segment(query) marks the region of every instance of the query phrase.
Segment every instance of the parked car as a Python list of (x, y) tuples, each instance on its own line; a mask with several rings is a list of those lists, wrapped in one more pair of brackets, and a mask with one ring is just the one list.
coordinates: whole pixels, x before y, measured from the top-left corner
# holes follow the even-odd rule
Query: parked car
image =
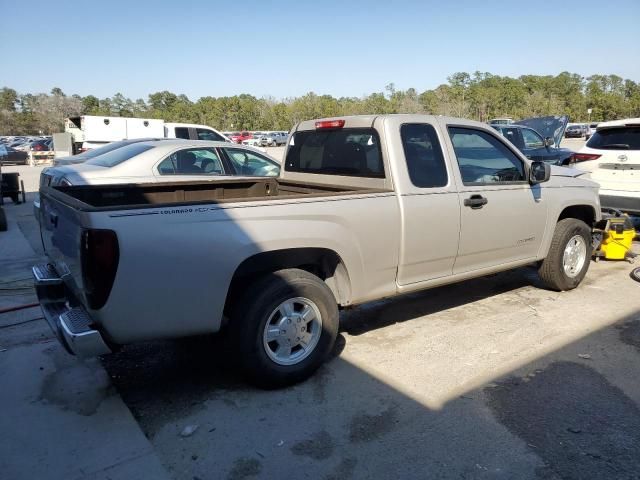
[(42, 140), (37, 140), (30, 143), (29, 144), (29, 151), (49, 151), (50, 149), (50, 140), (44, 140), (40, 139)]
[(262, 145), (262, 140), (265, 136), (261, 134), (255, 132), (251, 134), (251, 138), (246, 139), (241, 142), (244, 145), (254, 146), (257, 147)]
[(583, 125), (578, 124), (574, 124), (568, 126), (565, 131), (565, 137), (568, 138), (581, 138), (585, 136), (586, 134), (585, 126)]
[(587, 126), (587, 128), (585, 138), (587, 140), (594, 134), (597, 128), (598, 124), (599, 123), (592, 123)]
[[(578, 287), (588, 271), (591, 248), (591, 225), (601, 218), (596, 183), (578, 177), (581, 172), (528, 159), (488, 125), (468, 120), (422, 115), (373, 115), (303, 121), (293, 129), (280, 178), (168, 184), (43, 187), (41, 233), (49, 263), (33, 267), (38, 294), (45, 318), (67, 350), (83, 356), (107, 354), (116, 346), (138, 341), (213, 333), (227, 327), (229, 348), (252, 381), (268, 388), (299, 382), (313, 373), (331, 354), (338, 332), (339, 308), (452, 283), (530, 264), (539, 264), (539, 274), (549, 289), (568, 290)], [(167, 161), (167, 169), (176, 169), (176, 162)]]
[(496, 124), (492, 126), (519, 149), (530, 160), (542, 161), (556, 165), (567, 165), (575, 151), (559, 146), (568, 120), (567, 116), (548, 116), (527, 119), (511, 124)]
[(3, 164), (21, 164), (28, 165), (29, 161), (27, 152), (22, 150), (18, 150), (10, 146), (0, 145), (0, 162)]
[(505, 118), (496, 118), (489, 120), (489, 124), (492, 125), (508, 125), (514, 123), (514, 119), (507, 117), (503, 117)]
[(270, 132), (263, 134), (260, 140), (260, 146), (266, 147), (267, 146), (278, 146), (286, 144), (287, 140), (287, 135), (282, 132)]
[[(149, 141), (160, 141), (164, 139), (143, 138), (137, 139), (124, 140), (117, 142), (112, 142), (103, 146), (85, 151), (79, 154), (67, 157), (54, 158), (52, 163), (53, 167), (67, 166), (81, 164), (91, 159), (128, 145)], [(50, 167), (42, 170), (40, 177), (40, 186), (45, 182), (51, 182), (50, 177), (56, 173)], [(36, 219), (39, 219), (40, 199), (39, 194), (35, 194), (33, 202), (34, 215)], [(57, 184), (58, 180), (53, 182)]]
[(243, 142), (244, 141), (249, 139), (253, 136), (250, 132), (246, 131), (241, 131), (243, 132), (238, 132), (231, 137), (231, 141), (234, 143), (238, 144), (242, 144)]
[(589, 173), (590, 178), (600, 184), (600, 200), (603, 207), (614, 208), (636, 215), (640, 215), (640, 118), (628, 119), (599, 123), (595, 132), (583, 148), (573, 156), (571, 163), (572, 167)]
[(9, 145), (17, 150), (24, 151), (29, 151), (30, 144), (34, 141), (36, 140), (32, 138), (23, 138), (18, 140), (17, 140)]
[(173, 139), (163, 139), (131, 143), (103, 153), (81, 163), (48, 168), (41, 172), (40, 186), (75, 185), (90, 185), (124, 183), (140, 183), (176, 181), (218, 180), (230, 176), (278, 176), (280, 168), (278, 162), (253, 148), (233, 145), (228, 142), (211, 142)]
[(98, 156), (131, 144), (149, 141), (157, 141), (164, 140), (161, 138), (140, 138), (136, 139), (123, 140), (109, 143), (103, 146), (85, 151), (76, 155), (65, 157), (55, 158), (53, 161), (53, 167), (58, 166), (80, 164), (86, 162), (86, 161)]

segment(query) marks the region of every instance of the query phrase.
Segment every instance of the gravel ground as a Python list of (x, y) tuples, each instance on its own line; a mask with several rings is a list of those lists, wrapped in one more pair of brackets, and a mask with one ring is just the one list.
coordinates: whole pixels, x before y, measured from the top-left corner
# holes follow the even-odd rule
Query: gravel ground
[[(135, 345), (104, 359), (105, 368), (174, 479), (210, 479), (281, 478), (294, 474), (299, 478), (533, 478), (569, 479), (636, 478), (640, 468), (640, 386), (637, 381), (640, 369), (640, 285), (629, 278), (630, 265), (625, 262), (593, 262), (586, 281), (575, 291), (560, 293), (544, 290), (531, 267), (342, 311), (341, 329), (333, 360), (305, 383), (280, 391), (261, 391), (248, 386), (236, 371), (224, 337)], [(181, 431), (196, 426), (194, 434), (183, 438)]]

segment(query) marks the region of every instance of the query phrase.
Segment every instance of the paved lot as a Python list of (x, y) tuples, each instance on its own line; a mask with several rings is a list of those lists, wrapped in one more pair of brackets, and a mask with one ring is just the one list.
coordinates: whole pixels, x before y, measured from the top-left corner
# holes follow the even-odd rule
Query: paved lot
[[(173, 478), (282, 478), (294, 472), (300, 478), (635, 478), (640, 470), (640, 392), (640, 285), (630, 280), (628, 263), (594, 263), (585, 284), (575, 292), (557, 293), (541, 289), (532, 269), (524, 269), (374, 304), (344, 312), (336, 357), (308, 382), (286, 390), (267, 392), (250, 389), (234, 371), (222, 338), (188, 342), (162, 342), (131, 347), (103, 360), (108, 372)], [(199, 427), (190, 438), (180, 438), (180, 432), (191, 424)]]
[[(395, 478), (614, 479), (640, 478), (640, 285), (628, 277), (632, 266), (625, 262), (593, 262), (584, 284), (575, 291), (560, 293), (544, 290), (531, 267), (342, 311), (339, 340), (332, 360), (307, 382), (280, 391), (261, 391), (247, 386), (235, 370), (224, 337), (149, 343), (129, 347), (98, 362), (81, 362), (57, 349), (41, 320), (7, 327), (38, 313), (36, 309), (11, 318), (0, 314), (0, 381), (13, 387), (0, 396), (3, 411), (0, 471), (35, 479), (34, 459), (59, 468), (48, 478), (81, 478), (77, 465), (87, 454), (80, 449), (64, 450), (64, 442), (82, 438), (90, 453), (115, 451), (123, 458), (159, 459), (169, 476), (176, 479), (320, 478), (325, 479)], [(0, 282), (24, 278), (27, 264), (39, 254), (36, 228), (28, 205), (9, 207), (12, 237), (0, 232), (0, 247), (16, 253), (16, 260), (0, 263)], [(104, 469), (112, 459), (102, 459), (103, 478), (159, 478), (157, 471)], [(29, 289), (0, 298), (0, 306), (33, 300)], [(132, 456), (116, 447), (126, 441), (134, 442), (141, 457)], [(65, 432), (54, 450), (46, 448), (55, 428)], [(101, 418), (97, 428), (81, 421)], [(118, 407), (123, 400), (131, 413)], [(119, 429), (127, 429), (127, 435), (118, 437)], [(193, 433), (181, 436), (187, 426)]]
[[(51, 479), (96, 480), (140, 478), (161, 479), (168, 477), (152, 446), (142, 433), (127, 407), (114, 389), (107, 374), (98, 359), (82, 361), (67, 354), (53, 337), (38, 307), (0, 314), (0, 433), (0, 478), (14, 480)], [(0, 311), (12, 307), (31, 304), (36, 301), (29, 268), (43, 258), (31, 204), (13, 205), (5, 204), (9, 225), (8, 231), (0, 233)]]

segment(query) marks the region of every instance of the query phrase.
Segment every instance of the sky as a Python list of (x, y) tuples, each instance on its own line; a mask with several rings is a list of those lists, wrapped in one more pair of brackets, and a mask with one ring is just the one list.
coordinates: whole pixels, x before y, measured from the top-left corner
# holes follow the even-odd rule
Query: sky
[(419, 92), (439, 86), (453, 73), (479, 71), (515, 77), (525, 74), (554, 75), (566, 71), (587, 76), (594, 74), (614, 74), (640, 82), (640, 0), (520, 1), (477, 0), (421, 1), (398, 0), (374, 1), (244, 1), (160, 0), (58, 1), (0, 0), (0, 86), (12, 87), (20, 93), (48, 92), (58, 86), (67, 94), (94, 95), (103, 98), (119, 92), (132, 99), (143, 98), (156, 91), (168, 90), (195, 100), (203, 96), (228, 96), (244, 93), (281, 99), (310, 93), (357, 97), (383, 91), (392, 82), (397, 89), (415, 88)]

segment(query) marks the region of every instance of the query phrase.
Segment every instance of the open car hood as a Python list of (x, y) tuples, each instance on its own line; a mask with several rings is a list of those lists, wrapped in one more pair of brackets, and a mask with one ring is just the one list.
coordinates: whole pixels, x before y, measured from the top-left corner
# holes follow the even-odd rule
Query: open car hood
[(556, 149), (560, 146), (568, 121), (568, 116), (564, 115), (562, 116), (555, 116), (535, 117), (522, 120), (515, 122), (515, 124), (526, 126), (535, 130), (545, 139), (549, 137), (554, 138)]

